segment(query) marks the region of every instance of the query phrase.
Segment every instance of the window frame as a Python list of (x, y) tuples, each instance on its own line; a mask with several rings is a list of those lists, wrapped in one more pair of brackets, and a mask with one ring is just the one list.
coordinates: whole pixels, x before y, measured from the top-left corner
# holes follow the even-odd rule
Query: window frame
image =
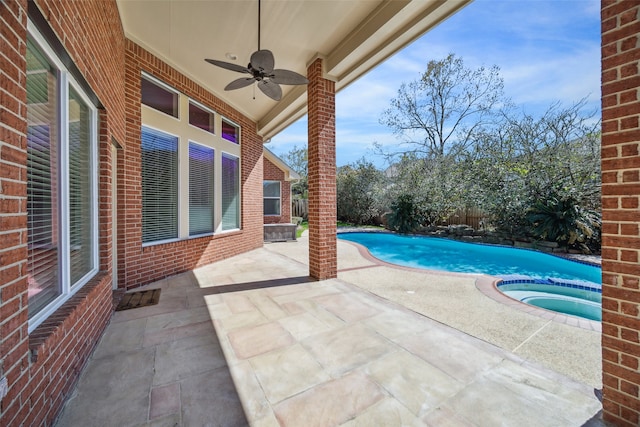
[[(192, 105), (210, 114), (213, 121), (213, 129), (210, 131), (202, 128), (198, 126), (191, 123), (191, 115), (189, 107), (187, 113), (188, 117), (187, 121), (190, 126), (212, 135), (217, 135), (215, 121), (216, 123), (216, 116), (219, 116), (214, 111), (206, 107), (200, 103), (188, 97), (188, 106)], [(200, 145), (205, 145), (204, 143)]]
[[(220, 137), (225, 141), (232, 144), (239, 146), (241, 145), (241, 128), (238, 124), (224, 116), (219, 116), (221, 117), (220, 130)], [(234, 127), (236, 131), (235, 133), (236, 141), (233, 141), (229, 139), (224, 137), (223, 128), (225, 122), (230, 125)]]
[[(263, 215), (271, 217), (278, 217), (282, 216), (282, 182), (278, 180), (263, 180)], [(278, 205), (279, 209), (278, 208), (278, 213), (274, 213), (268, 214), (264, 211), (264, 200), (277, 200), (279, 201)], [(278, 197), (270, 196), (266, 196), (264, 193), (264, 185), (268, 183), (278, 183)]]
[(181, 116), (180, 99), (181, 93), (166, 83), (156, 78), (150, 74), (142, 70), (141, 75), (141, 79), (145, 79), (151, 83), (173, 94), (176, 98), (176, 116), (167, 113), (152, 106), (148, 104), (144, 103), (142, 93), (142, 82), (141, 80), (140, 99), (140, 103), (167, 117), (180, 121), (181, 120)]
[[(215, 190), (216, 188), (216, 149), (208, 145), (200, 143), (196, 141), (188, 140), (189, 152), (189, 166), (188, 170), (189, 176), (189, 231), (188, 229), (189, 238), (195, 238), (214, 235), (216, 230), (216, 196), (217, 194)], [(192, 144), (212, 151), (213, 157), (213, 188), (212, 225), (212, 231), (208, 232), (198, 233), (191, 234), (191, 169), (190, 160), (191, 162), (190, 150)]]
[[(182, 92), (178, 92), (179, 120), (167, 115), (145, 104), (140, 103), (141, 115), (141, 125), (165, 133), (177, 136), (179, 140), (179, 154), (180, 158), (178, 170), (179, 226), (177, 241), (211, 236), (211, 233), (197, 234), (190, 235), (190, 214), (189, 197), (190, 193), (189, 150), (189, 144), (194, 143), (213, 149), (215, 153), (214, 164), (214, 225), (213, 236), (242, 229), (241, 216), (242, 205), (239, 201), (237, 227), (232, 230), (223, 228), (222, 189), (222, 154), (225, 153), (237, 160), (237, 169), (238, 177), (235, 185), (238, 190), (238, 200), (242, 199), (242, 149), (241, 145), (242, 131), (241, 127), (212, 108), (203, 105), (201, 101), (190, 97)], [(215, 134), (206, 131), (189, 123), (189, 107), (190, 103), (213, 113)], [(221, 132), (223, 119), (234, 126), (239, 139), (237, 144), (222, 137)], [(163, 241), (145, 242), (144, 247), (172, 242), (175, 240)], [(147, 76), (158, 82), (159, 77), (149, 76), (149, 72), (140, 69), (139, 77)]]
[(181, 183), (180, 168), (181, 159), (180, 150), (180, 136), (172, 133), (164, 129), (159, 129), (155, 127), (144, 124), (141, 125), (140, 142), (141, 146), (140, 147), (140, 166), (141, 206), (141, 233), (142, 235), (142, 228), (144, 221), (143, 217), (144, 213), (142, 205), (143, 190), (142, 183), (142, 131), (144, 127), (151, 130), (177, 139), (176, 153), (176, 169), (178, 172), (176, 179), (177, 188), (176, 192), (177, 202), (177, 212), (176, 216), (177, 226), (177, 236), (172, 238), (163, 239), (144, 242), (141, 237), (142, 247), (145, 247), (174, 242), (181, 240), (180, 237), (180, 223), (182, 216), (182, 211), (180, 207), (180, 187)]
[[(57, 265), (60, 294), (36, 313), (29, 315), (28, 326), (28, 333), (30, 333), (49, 317), (99, 272), (99, 201), (98, 122), (98, 109), (83, 87), (73, 76), (69, 69), (58, 56), (50, 44), (29, 18), (27, 24), (27, 35), (44, 56), (56, 70), (57, 79), (56, 88), (56, 100), (58, 135), (58, 148), (59, 152), (57, 176), (57, 203), (52, 207), (58, 211), (57, 226), (59, 230), (58, 250), (60, 254)], [(75, 283), (71, 283), (70, 253), (71, 249), (70, 208), (69, 121), (69, 99), (71, 87), (89, 110), (89, 157), (90, 181), (89, 186), (91, 194), (90, 207), (90, 234), (91, 238), (90, 251), (91, 268), (80, 278)]]
[(237, 223), (236, 227), (224, 229), (224, 212), (221, 213), (219, 230), (220, 228), (220, 233), (227, 233), (237, 231), (242, 228), (242, 202), (241, 198), (242, 194), (241, 181), (241, 157), (234, 154), (224, 151), (220, 154), (221, 162), (221, 184), (222, 188), (220, 202), (220, 207), (223, 208), (224, 186), (224, 173), (222, 159), (226, 157), (228, 159), (234, 159), (237, 163), (237, 178), (235, 184), (237, 188), (237, 217), (236, 219)]

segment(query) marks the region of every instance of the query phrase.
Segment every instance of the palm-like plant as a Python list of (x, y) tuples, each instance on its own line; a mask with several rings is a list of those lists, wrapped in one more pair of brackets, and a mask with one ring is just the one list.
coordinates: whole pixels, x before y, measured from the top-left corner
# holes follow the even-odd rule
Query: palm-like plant
[(536, 237), (569, 245), (574, 245), (592, 240), (599, 241), (599, 237), (601, 225), (601, 217), (599, 213), (594, 211), (582, 208), (572, 197), (562, 199), (555, 196), (546, 201), (538, 201), (529, 211), (527, 218), (532, 225), (531, 231)]

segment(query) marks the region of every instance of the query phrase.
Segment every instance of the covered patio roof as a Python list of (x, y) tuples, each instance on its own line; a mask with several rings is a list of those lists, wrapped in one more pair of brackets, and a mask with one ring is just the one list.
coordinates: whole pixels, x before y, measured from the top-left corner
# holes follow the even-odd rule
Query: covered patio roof
[[(231, 0), (191, 1), (187, 0), (117, 0), (126, 36), (189, 77), (257, 123), (259, 134), (265, 139), (271, 138), (307, 112), (307, 95), (305, 86), (283, 86), (283, 99), (276, 103), (258, 91), (254, 95), (255, 85), (230, 92), (223, 91), (227, 84), (242, 75), (207, 64), (204, 58), (211, 58), (246, 66), (252, 53), (258, 49), (258, 0), (245, 1)], [(319, 57), (323, 58), (324, 78), (337, 82), (335, 91), (339, 91), (414, 40), (468, 4), (472, 0), (348, 0), (336, 1), (314, 0), (261, 0), (261, 48), (274, 52), (276, 68), (290, 69), (305, 76), (308, 65)]]

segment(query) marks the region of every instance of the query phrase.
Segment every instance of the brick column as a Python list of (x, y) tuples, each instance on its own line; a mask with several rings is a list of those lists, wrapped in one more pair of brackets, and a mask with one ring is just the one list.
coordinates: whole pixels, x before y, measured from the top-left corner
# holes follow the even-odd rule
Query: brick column
[(640, 344), (639, 334), (640, 326), (640, 288), (639, 284), (640, 270), (639, 258), (640, 240), (639, 228), (640, 164), (639, 146), (640, 134), (640, 105), (639, 101), (640, 73), (638, 68), (640, 57), (640, 7), (637, 1), (615, 1), (603, 0), (601, 4), (602, 62), (602, 195), (603, 214), (602, 239), (603, 308), (602, 331), (603, 381), (603, 400), (604, 420), (623, 426), (640, 426), (640, 374), (639, 370)]
[(320, 280), (335, 278), (337, 273), (336, 222), (337, 218), (336, 189), (335, 119), (335, 83), (322, 77), (322, 59), (316, 59), (308, 68), (308, 180), (309, 208), (308, 220), (309, 226), (309, 272), (311, 277)]

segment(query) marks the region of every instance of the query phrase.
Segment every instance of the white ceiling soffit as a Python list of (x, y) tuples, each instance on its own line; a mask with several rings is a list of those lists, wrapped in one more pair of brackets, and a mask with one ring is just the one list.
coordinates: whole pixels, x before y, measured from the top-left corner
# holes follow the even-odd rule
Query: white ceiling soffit
[[(126, 36), (198, 83), (257, 123), (259, 134), (266, 139), (273, 136), (306, 113), (306, 86), (282, 86), (283, 96), (281, 101), (275, 102), (260, 92), (255, 85), (233, 91), (223, 91), (226, 84), (244, 75), (207, 64), (205, 58), (216, 59), (247, 66), (250, 56), (258, 47), (258, 21), (257, 0), (117, 0)], [(292, 70), (304, 75), (309, 64), (319, 56), (325, 59), (325, 77), (334, 80), (339, 91), (387, 58), (468, 4), (470, 0), (262, 0), (261, 48), (272, 50), (276, 67)], [(227, 54), (237, 55), (237, 60), (230, 60)]]

